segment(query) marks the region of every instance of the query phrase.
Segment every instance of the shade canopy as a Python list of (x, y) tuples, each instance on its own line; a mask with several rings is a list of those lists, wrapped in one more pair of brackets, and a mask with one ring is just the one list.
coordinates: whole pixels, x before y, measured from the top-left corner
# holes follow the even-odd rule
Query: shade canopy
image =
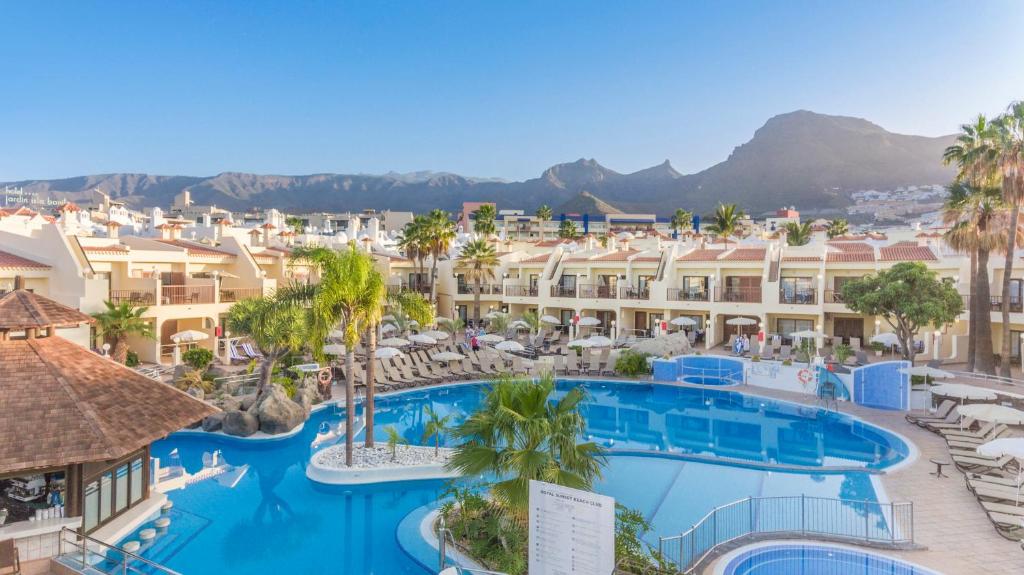
[(392, 324), (385, 324), (381, 326), (381, 332), (384, 333), (388, 333), (393, 332), (397, 330), (396, 326)]
[(500, 315), (502, 315), (501, 312), (495, 311), (491, 311), (483, 315), (484, 320), (485, 319), (493, 319), (499, 316)]
[(792, 337), (803, 339), (809, 339), (825, 337), (825, 334), (818, 331), (812, 330), (802, 330), (788, 334)]
[(422, 332), (422, 334), (440, 341), (441, 340), (445, 340), (449, 338), (450, 334), (446, 332), (438, 330), (430, 330)]
[(402, 338), (392, 337), (379, 340), (378, 344), (382, 346), (398, 347), (402, 347), (410, 345), (410, 341)]
[(899, 345), (899, 337), (895, 333), (888, 332), (884, 333), (881, 333), (871, 337), (870, 341), (874, 343), (880, 343), (888, 347)]
[(443, 316), (436, 316), (435, 318), (435, 322), (438, 323), (451, 323), (453, 320), (450, 318)]
[(495, 349), (508, 352), (521, 352), (525, 350), (524, 346), (517, 342), (510, 340), (500, 342), (495, 345)]
[(71, 327), (86, 323), (92, 324), (96, 321), (90, 316), (45, 297), (23, 289), (18, 289), (7, 293), (0, 298), (0, 331), (33, 329), (43, 329), (53, 327)]
[(981, 455), (997, 458), (1008, 456), (1013, 457), (1020, 460), (1024, 460), (1024, 437), (1011, 437), (1007, 438), (1000, 438), (981, 445), (977, 448), (977, 452)]
[(698, 323), (690, 317), (681, 316), (673, 319), (669, 322), (673, 325), (682, 327), (685, 326), (694, 326)]
[(506, 340), (503, 336), (496, 334), (485, 334), (485, 335), (478, 337), (478, 341), (490, 343), (496, 343), (501, 342)]
[(540, 319), (541, 322), (544, 323), (556, 325), (562, 323), (559, 319), (553, 316), (549, 315), (543, 315)]
[(741, 317), (736, 317), (730, 319), (725, 322), (727, 325), (738, 326), (743, 326), (756, 325), (757, 321), (751, 318)]
[(577, 325), (584, 326), (597, 326), (601, 325), (601, 321), (595, 317), (581, 317)]
[(935, 379), (947, 379), (955, 377), (952, 373), (925, 365), (924, 365), (901, 369), (900, 372), (907, 375), (914, 376), (928, 377)]
[(584, 338), (580, 339), (572, 340), (567, 343), (568, 347), (579, 347), (588, 348), (593, 346), (593, 342), (591, 342), (590, 338)]
[(209, 338), (209, 334), (196, 330), (187, 330), (176, 333), (171, 336), (171, 340), (177, 343), (187, 343), (205, 340)]
[(962, 384), (949, 383), (935, 386), (930, 389), (931, 393), (938, 395), (968, 400), (987, 401), (994, 401), (997, 397), (995, 392), (988, 389)]
[(403, 354), (401, 351), (393, 347), (386, 347), (380, 347), (376, 349), (374, 354), (376, 358), (385, 359), (390, 359), (396, 357), (402, 356)]
[(423, 334), (414, 334), (408, 337), (411, 342), (420, 344), (425, 345), (433, 345), (437, 343), (437, 340), (427, 335)]
[(586, 338), (590, 341), (591, 347), (606, 347), (610, 346), (614, 343), (610, 338), (604, 336), (597, 335)]
[(1016, 409), (996, 404), (983, 404), (962, 405), (957, 407), (958, 412), (964, 417), (976, 419), (983, 421), (1011, 425), (1024, 425), (1024, 412)]
[(346, 354), (346, 346), (341, 344), (329, 344), (324, 346), (322, 350), (324, 354), (338, 356)]
[(531, 329), (531, 325), (522, 320), (515, 320), (509, 324), (509, 327), (516, 329)]
[(432, 355), (431, 359), (435, 361), (456, 361), (464, 359), (466, 357), (464, 355), (457, 353), (448, 351)]

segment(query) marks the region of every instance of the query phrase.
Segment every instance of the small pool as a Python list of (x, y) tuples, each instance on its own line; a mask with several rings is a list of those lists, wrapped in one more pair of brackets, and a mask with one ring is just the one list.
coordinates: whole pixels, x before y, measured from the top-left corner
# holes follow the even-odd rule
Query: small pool
[(730, 560), (720, 574), (725, 575), (925, 575), (940, 575), (935, 571), (884, 556), (845, 547), (816, 544), (772, 544), (741, 552)]

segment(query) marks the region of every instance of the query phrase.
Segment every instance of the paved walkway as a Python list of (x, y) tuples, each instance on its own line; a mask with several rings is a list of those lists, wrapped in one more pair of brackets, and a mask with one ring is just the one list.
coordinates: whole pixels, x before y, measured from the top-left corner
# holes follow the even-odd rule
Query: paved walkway
[[(934, 457), (949, 458), (945, 441), (939, 436), (905, 421), (903, 412), (890, 412), (866, 408), (848, 403), (840, 403), (840, 410), (900, 434), (915, 444), (920, 453), (913, 463), (881, 476), (881, 481), (890, 500), (914, 502), (915, 540), (927, 550), (899, 552), (882, 551), (881, 553), (901, 558), (933, 569), (946, 575), (1024, 575), (1024, 552), (1019, 544), (1005, 539), (996, 532), (982, 508), (966, 487), (964, 475), (951, 465), (943, 470), (951, 477), (940, 479), (930, 474), (936, 467), (928, 461)], [(749, 393), (806, 403), (807, 396), (755, 387), (745, 387), (736, 390)], [(705, 573), (713, 573), (714, 564)]]

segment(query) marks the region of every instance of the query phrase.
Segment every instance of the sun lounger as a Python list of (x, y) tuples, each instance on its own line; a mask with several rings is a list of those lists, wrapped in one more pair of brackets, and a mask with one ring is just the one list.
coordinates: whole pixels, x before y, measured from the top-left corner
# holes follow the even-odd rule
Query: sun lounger
[(612, 350), (609, 354), (601, 370), (600, 375), (615, 375), (615, 365), (621, 352), (618, 350)]
[(467, 374), (467, 377), (478, 377), (484, 373), (474, 368), (471, 361), (468, 357), (461, 360), (461, 367), (463, 372)]
[(780, 349), (780, 353), (779, 358), (782, 360), (792, 359), (792, 350), (791, 346), (785, 345), (781, 345)]
[(567, 367), (565, 357), (561, 355), (554, 355), (553, 358), (553, 370), (556, 375), (563, 375), (567, 374)]
[(591, 352), (589, 362), (587, 368), (587, 374), (592, 375), (598, 375), (600, 372), (600, 367), (601, 363), (599, 354), (595, 352)]
[(1024, 533), (1024, 527), (1022, 527), (1022, 517), (1009, 514), (985, 510), (989, 518), (999, 534), (1005, 538), (1013, 541), (1017, 541), (1021, 540)]
[(570, 350), (566, 357), (567, 363), (567, 367), (566, 371), (568, 375), (579, 375), (581, 372), (579, 358), (577, 355), (575, 350)]
[(241, 346), (244, 353), (249, 357), (254, 359), (262, 357), (262, 354), (255, 350), (251, 343), (242, 343)]
[[(938, 428), (938, 433), (948, 439), (958, 440), (970, 438), (977, 439), (983, 439), (996, 428), (997, 424), (988, 422), (982, 422), (969, 418), (965, 418), (963, 422), (963, 428), (958, 424), (936, 424), (933, 426)], [(978, 430), (970, 429), (975, 425), (979, 425)]]
[(228, 347), (229, 359), (232, 361), (247, 362), (250, 358), (242, 355), (237, 348), (234, 343), (229, 343), (227, 347)]
[(920, 416), (908, 414), (904, 418), (909, 422), (921, 425), (918, 423), (923, 421), (930, 422), (934, 421), (936, 422), (944, 420), (953, 410), (957, 404), (954, 400), (944, 400), (937, 408), (934, 414), (929, 414)]
[(1014, 458), (1007, 456), (998, 459), (984, 457), (977, 454), (971, 456), (962, 454), (962, 452), (951, 452), (951, 458), (959, 470), (966, 472), (980, 472), (992, 469), (1003, 469), (1014, 462)]
[[(971, 431), (973, 426), (978, 422), (971, 418), (963, 418), (963, 420), (959, 421), (939, 423), (927, 423), (924, 427), (939, 434), (943, 431), (952, 432), (957, 431), (964, 432)], [(958, 413), (954, 412), (957, 416), (958, 421), (960, 418)]]

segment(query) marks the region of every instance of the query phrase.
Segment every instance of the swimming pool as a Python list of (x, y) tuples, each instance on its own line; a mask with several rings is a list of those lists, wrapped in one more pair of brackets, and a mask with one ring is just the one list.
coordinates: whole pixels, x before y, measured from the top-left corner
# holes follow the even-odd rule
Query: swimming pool
[(719, 572), (723, 575), (930, 575), (939, 575), (934, 571), (887, 557), (840, 546), (813, 544), (772, 544), (742, 551), (726, 563), (725, 568)]
[[(560, 394), (582, 383), (592, 395), (585, 408), (588, 436), (612, 449), (604, 475), (594, 488), (641, 512), (654, 526), (646, 539), (656, 544), (658, 535), (684, 531), (712, 508), (746, 496), (807, 495), (877, 501), (875, 486), (867, 469), (886, 467), (906, 458), (907, 447), (897, 436), (846, 417), (729, 391), (636, 383), (559, 381)], [(252, 442), (221, 436), (181, 433), (153, 445), (153, 455), (166, 465), (201, 479), (214, 463), (228, 470), (167, 494), (174, 503), (169, 530), (143, 548), (142, 555), (189, 575), (231, 572), (263, 573), (304, 572), (423, 574), (431, 571), (403, 551), (395, 536), (402, 519), (424, 506), (434, 505), (446, 486), (439, 480), (356, 486), (327, 486), (307, 480), (304, 469), (313, 453), (340, 440), (318, 431), (336, 427), (344, 418), (343, 410), (332, 407), (316, 412), (298, 435), (274, 441)], [(412, 444), (422, 443), (424, 405), (460, 418), (478, 406), (486, 384), (464, 384), (416, 390), (379, 397), (376, 423), (377, 437), (384, 437), (383, 428), (393, 424)], [(711, 464), (711, 457), (726, 457), (742, 465)], [(782, 472), (777, 464), (801, 466), (799, 471)]]

